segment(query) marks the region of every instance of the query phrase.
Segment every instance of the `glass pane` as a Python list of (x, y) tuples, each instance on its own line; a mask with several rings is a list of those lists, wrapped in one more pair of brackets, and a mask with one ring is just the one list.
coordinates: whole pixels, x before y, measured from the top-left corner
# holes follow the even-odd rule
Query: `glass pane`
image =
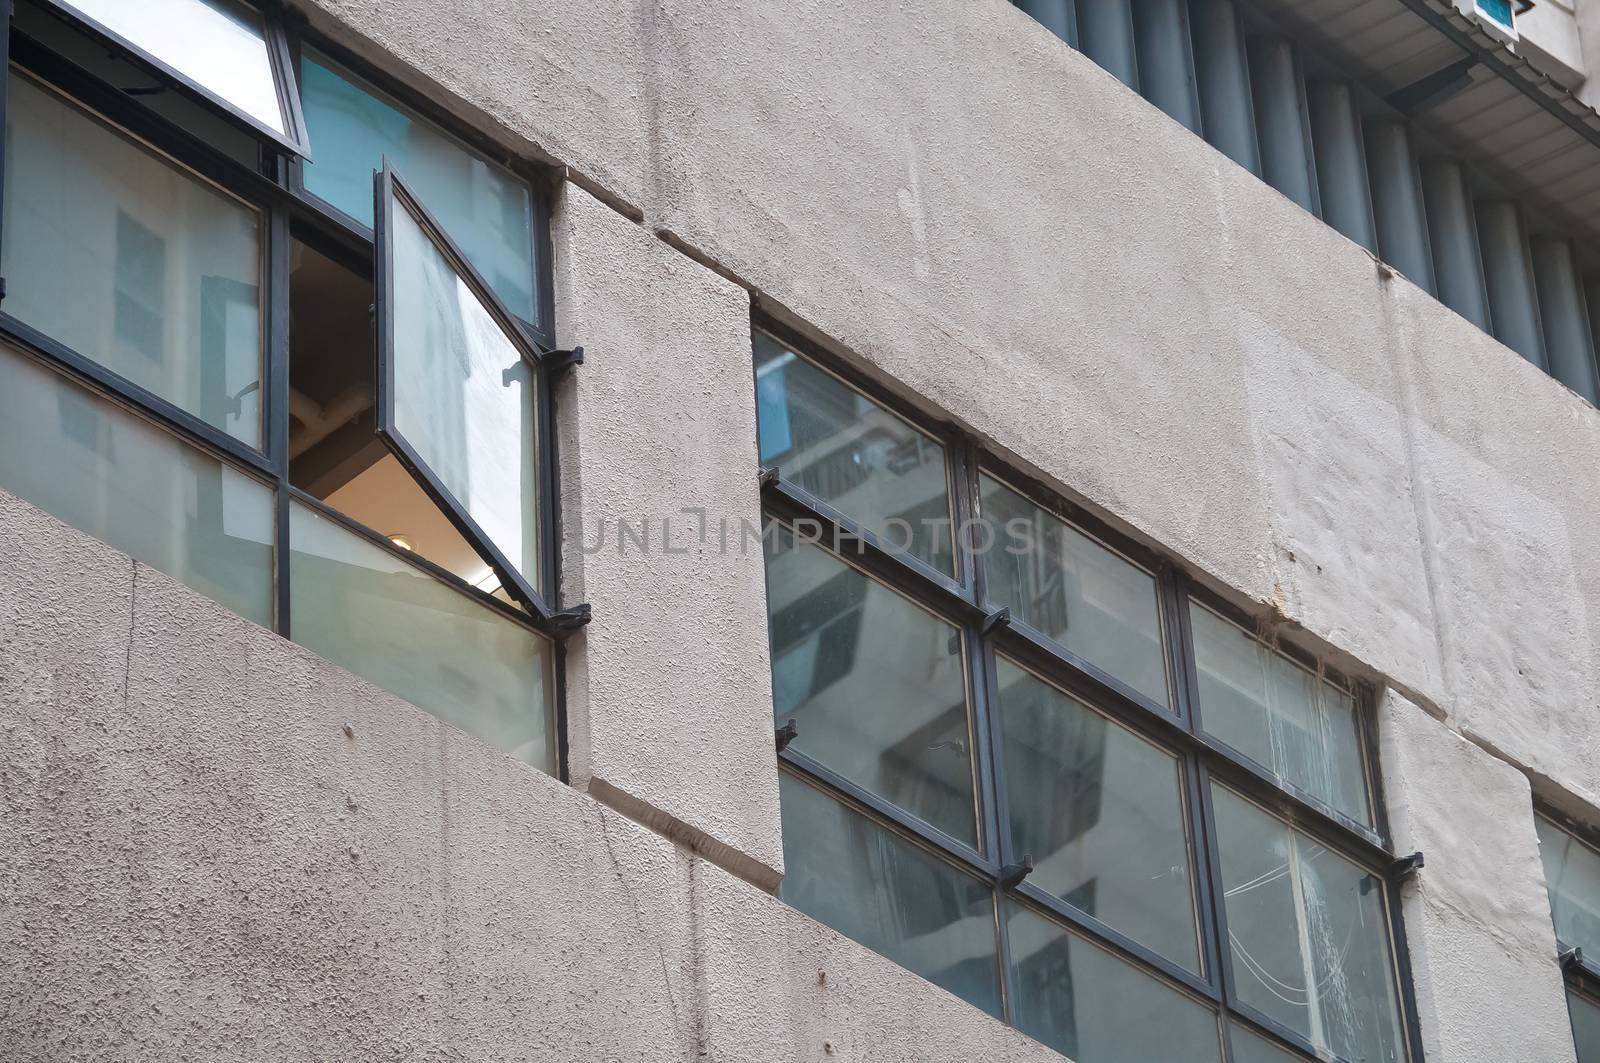
[(260, 445), (261, 358), (260, 217), (254, 211), (135, 144), (28, 79), (12, 73), (9, 80), (4, 221), (0, 268), (7, 280), (5, 311), (79, 353), (250, 445)]
[(270, 627), (273, 616), (273, 490), (10, 350), (0, 346), (0, 487), (195, 589), (254, 622)]
[(1564, 947), (1583, 947), (1587, 954), (1600, 955), (1600, 854), (1543, 817), (1535, 817), (1556, 936)]
[(1028, 880), (1192, 971), (1200, 972), (1198, 931), (1195, 919), (1180, 770), (1176, 758), (1002, 658), (997, 661), (1011, 837), (1015, 852), (1032, 854), (1036, 866)]
[(314, 158), (303, 165), (305, 189), (364, 224), (373, 224), (373, 172), (382, 169), (385, 157), (434, 214), (449, 235), (512, 313), (537, 324), (532, 197), (528, 184), (472, 152), (430, 124), (393, 105), (359, 79), (307, 48), (301, 62), (303, 106)]
[(1231, 1025), (1232, 1055), (1232, 1063), (1303, 1063), (1303, 1057), (1288, 1051), (1236, 1023)]
[(991, 602), (1011, 608), (1013, 615), (1161, 705), (1170, 705), (1157, 585), (1152, 575), (1099, 544), (998, 481), (981, 476), (981, 508), (988, 533), (979, 541), (992, 540), (985, 554)]
[(229, 0), (54, 0), (59, 6), (77, 10), (267, 128), (281, 134), (287, 132), (259, 11)]
[(1405, 1058), (1394, 980), (1384, 889), (1380, 880), (1223, 787), (1212, 786), (1233, 976), (1239, 999), (1342, 1058), (1370, 1063), (1398, 1063)]
[(1568, 1001), (1574, 1040), (1577, 1052), (1577, 1063), (1600, 1063), (1600, 1006), (1569, 990)]
[(465, 731), (545, 771), (555, 772), (551, 647), (542, 637), (465, 596), (308, 508), (291, 505), (291, 634), (295, 641)]
[(1190, 611), (1199, 683), (1201, 712), (1205, 730), (1350, 818), (1370, 826), (1372, 821), (1366, 789), (1356, 703), (1354, 697), (1304, 668), (1192, 599)]
[(996, 930), (991, 889), (786, 773), (779, 775), (786, 873), (779, 895), (784, 902), (994, 1015), (1000, 1016)]
[(394, 428), (509, 561), (537, 591), (541, 587), (538, 516), (537, 373), (397, 197), (393, 214), (394, 291), (388, 294), (394, 322), (393, 378)]
[(1215, 1013), (1190, 997), (1145, 974), (1105, 950), (1025, 908), (1009, 903), (1006, 907), (1014, 991), (1014, 1023), (1019, 1029), (1078, 1063), (1212, 1063), (1222, 1058)]
[(803, 360), (766, 333), (756, 332), (754, 342), (756, 371), (760, 461), (764, 465), (778, 464), (784, 478), (823, 500), (882, 539), (893, 550), (915, 557), (946, 574), (953, 573), (951, 514), (944, 447), (828, 373)]
[(959, 630), (776, 524), (765, 541), (775, 714), (777, 721), (796, 719), (799, 735), (791, 747), (968, 844), (977, 845), (966, 678)]

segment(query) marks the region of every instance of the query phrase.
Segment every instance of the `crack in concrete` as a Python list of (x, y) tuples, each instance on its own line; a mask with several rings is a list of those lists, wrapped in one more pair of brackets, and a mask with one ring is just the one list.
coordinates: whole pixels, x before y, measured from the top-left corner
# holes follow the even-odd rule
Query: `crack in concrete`
[(685, 1046), (685, 1037), (679, 1006), (673, 989), (667, 957), (660, 941), (659, 935), (647, 934), (644, 916), (637, 897), (624, 873), (619, 859), (614, 849), (607, 816), (603, 813), (598, 813), (602, 839), (615, 879), (627, 897), (637, 932), (641, 939), (651, 940), (657, 954), (660, 971), (672, 1016), (674, 1039), (681, 1047)]
[(135, 624), (137, 587), (138, 561), (130, 558), (131, 573), (128, 629), (125, 641), (125, 656), (121, 698), (123, 707), (127, 708), (130, 684), (132, 648)]

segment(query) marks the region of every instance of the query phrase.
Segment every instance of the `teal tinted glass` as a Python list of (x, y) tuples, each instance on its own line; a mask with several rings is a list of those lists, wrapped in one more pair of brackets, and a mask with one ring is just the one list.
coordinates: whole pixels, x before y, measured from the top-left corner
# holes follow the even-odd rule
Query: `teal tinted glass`
[(1028, 880), (1193, 972), (1200, 972), (1199, 933), (1195, 917), (1181, 770), (1177, 758), (1002, 657), (996, 658), (1012, 851), (1033, 855), (1035, 867)]
[(1307, 669), (1255, 636), (1191, 599), (1190, 614), (1200, 691), (1201, 718), (1206, 731), (1362, 825), (1372, 825), (1356, 700), (1353, 695)]
[(0, 487), (187, 585), (264, 627), (272, 623), (274, 576), (273, 549), (273, 490), (6, 347), (0, 347)]
[(982, 474), (980, 484), (983, 522), (988, 548), (983, 552), (992, 603), (1009, 607), (1014, 616), (1163, 706), (1170, 704), (1157, 584), (1154, 576), (995, 479)]
[(977, 843), (967, 686), (960, 630), (779, 525), (765, 541), (774, 704), (778, 723), (794, 717), (800, 734), (790, 747), (971, 846)]
[(385, 98), (367, 84), (309, 48), (304, 50), (301, 66), (301, 89), (313, 160), (303, 165), (305, 189), (362, 223), (372, 226), (374, 201), (373, 176), (387, 158), (509, 310), (530, 323), (538, 323), (534, 245), (534, 211), (531, 191), (526, 183)]
[(25, 77), (12, 73), (7, 97), (4, 217), (0, 269), (7, 281), (5, 311), (91, 360), (249, 445), (260, 445), (262, 339), (260, 214)]
[(1007, 904), (1007, 926), (1014, 991), (1015, 1026), (1078, 1063), (1220, 1063), (1221, 1052), (1216, 1013), (1176, 989), (1145, 974), (1090, 941), (1023, 907)]
[(754, 340), (760, 462), (778, 466), (784, 479), (807, 491), (879, 537), (891, 551), (913, 557), (948, 575), (954, 572), (952, 524), (945, 448), (939, 442), (829, 373), (799, 357), (771, 335), (757, 331)]
[(1238, 998), (1300, 1034), (1321, 1050), (1368, 1063), (1402, 1063), (1406, 1056), (1395, 984), (1384, 883), (1376, 876), (1330, 850), (1225, 787), (1213, 783), (1212, 790), (1232, 971)]
[(779, 896), (788, 904), (989, 1012), (999, 1017), (998, 951), (991, 889), (785, 772), (779, 776), (786, 873)]
[(1586, 998), (1568, 990), (1569, 1012), (1578, 1063), (1600, 1063), (1600, 1006)]
[(1585, 952), (1600, 955), (1600, 853), (1542, 816), (1535, 818), (1556, 937), (1563, 946), (1584, 948)]
[(297, 642), (459, 728), (547, 772), (555, 773), (551, 646), (546, 640), (304, 506), (293, 504), (290, 524), (291, 636)]

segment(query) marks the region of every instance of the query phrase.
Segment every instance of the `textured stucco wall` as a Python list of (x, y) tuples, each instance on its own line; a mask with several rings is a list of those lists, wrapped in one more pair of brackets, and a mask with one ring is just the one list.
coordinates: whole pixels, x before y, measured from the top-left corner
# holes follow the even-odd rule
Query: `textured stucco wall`
[[(1445, 1059), (1489, 1059), (1457, 1031), (1498, 980), (1538, 969), (1539, 872), (1527, 862), (1527, 774), (1549, 797), (1600, 801), (1600, 567), (1583, 563), (1600, 534), (1600, 414), (1209, 148), (1000, 0), (867, 4), (836, 0), (543, 4), (506, 0), (302, 0), (313, 22), (523, 153), (555, 159), (594, 195), (566, 188), (556, 234), (563, 338), (589, 346), (592, 361), (563, 387), (563, 473), (569, 537), (612, 501), (654, 506), (688, 491), (741, 513), (755, 505), (748, 365), (734, 357), (745, 286), (767, 307), (1064, 491), (1180, 557), (1221, 588), (1298, 623), (1348, 667), (1406, 691), (1388, 704), (1384, 761), (1398, 833), (1431, 857), (1408, 910), (1432, 1043)], [(8, 996), (0, 1039), (22, 1058), (569, 1058), (1024, 1059), (1048, 1054), (634, 822), (515, 764), (8, 499), (0, 505), (0, 769), (4, 775), (0, 912)], [(780, 869), (757, 561), (702, 568), (693, 556), (568, 560), (572, 594), (597, 606), (572, 658), (576, 783), (762, 886)], [(696, 674), (676, 624), (644, 615), (647, 600), (698, 615), (712, 652)], [(1561, 1000), (1552, 965), (1515, 988), (1545, 1037)], [(660, 684), (721, 703), (713, 729), (680, 697), (662, 717), (648, 698)], [(1457, 825), (1452, 802), (1517, 856), (1503, 867)], [(658, 481), (687, 459), (703, 462), (683, 485)]]
[(1430, 1063), (1476, 1063), (1491, 1060), (1537, 1060), (1541, 1063), (1573, 1063), (1575, 1056), (1548, 904), (1527, 778), (1391, 692), (1379, 709), (1381, 756), (1387, 782), (1386, 799), (1398, 852), (1423, 851), (1427, 865), (1403, 887), (1403, 911), (1425, 1051)]
[(783, 869), (776, 776), (761, 543), (743, 532), (760, 524), (748, 293), (678, 253), (575, 186), (567, 185), (555, 212), (557, 315), (563, 344), (584, 344), (587, 362), (562, 380), (557, 392), (563, 460), (564, 602), (588, 601), (600, 619), (568, 642), (567, 704), (572, 782), (774, 890)]
[(455, 730), (4, 493), (0, 494), (0, 896), (0, 1058), (4, 1063), (389, 1060), (648, 1061), (1050, 1060), (1060, 1058), (966, 1004), (784, 906), (778, 900), (574, 790)]
[(958, 420), (1066, 492), (1173, 551), (1222, 585), (1303, 626), (1358, 670), (1384, 679), (1568, 795), (1600, 802), (1596, 683), (1600, 569), (1580, 562), (1600, 526), (1599, 413), (1400, 278), (1384, 279), (1364, 252), (1214, 151), (1001, 0), (946, 0), (937, 4), (709, 3), (587, 4), (581, 19), (556, 8), (473, 0), (447, 15), (412, 0), (306, 0), (314, 24), (455, 95), (499, 121), (511, 146), (547, 151), (604, 188), (599, 193), (753, 290), (761, 301), (934, 410)]

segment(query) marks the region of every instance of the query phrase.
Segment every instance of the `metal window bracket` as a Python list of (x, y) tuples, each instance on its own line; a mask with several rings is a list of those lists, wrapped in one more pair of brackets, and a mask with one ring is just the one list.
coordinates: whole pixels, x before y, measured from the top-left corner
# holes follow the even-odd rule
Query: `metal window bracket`
[(548, 624), (559, 636), (573, 633), (590, 622), (592, 618), (591, 606), (586, 602), (552, 613), (548, 619)]
[(1565, 971), (1581, 970), (1584, 966), (1584, 956), (1581, 948), (1576, 946), (1562, 951), (1557, 958), (1561, 968)]
[(1011, 620), (1011, 613), (1009, 607), (1001, 607), (988, 613), (980, 624), (980, 636), (987, 637), (998, 629), (1009, 627)]
[(795, 720), (791, 718), (783, 725), (775, 729), (775, 743), (777, 752), (781, 754), (798, 735), (798, 729)]
[(1399, 882), (1410, 877), (1423, 867), (1425, 862), (1423, 853), (1419, 851), (1406, 856), (1395, 859), (1389, 866), (1389, 876)]
[(579, 345), (569, 349), (560, 349), (548, 352), (543, 356), (542, 361), (553, 375), (558, 374), (578, 365), (584, 364), (585, 354), (583, 346)]
[(1017, 862), (1001, 866), (996, 879), (1003, 889), (1013, 889), (1020, 885), (1023, 881), (1034, 868), (1033, 857), (1029, 854), (1023, 854)]
[(0, 277), (0, 301), (4, 300), (6, 293), (6, 281), (4, 277)]
[(774, 465), (760, 468), (758, 475), (758, 488), (762, 489), (776, 485), (780, 477), (780, 468)]

